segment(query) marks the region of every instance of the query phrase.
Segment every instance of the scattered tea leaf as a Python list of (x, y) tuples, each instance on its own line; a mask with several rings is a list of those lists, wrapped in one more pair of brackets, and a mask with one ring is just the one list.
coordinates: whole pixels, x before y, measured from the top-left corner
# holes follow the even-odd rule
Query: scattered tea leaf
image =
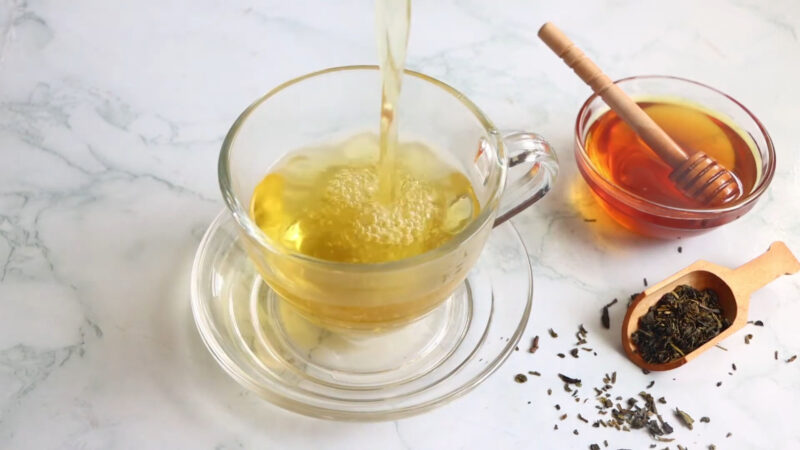
[(665, 397), (664, 398), (663, 396), (658, 399), (658, 402), (662, 404), (666, 404), (667, 403)]
[(518, 383), (525, 383), (527, 380), (527, 376), (523, 374), (520, 373), (520, 374), (515, 375), (514, 380), (515, 381)]
[(745, 344), (749, 344), (751, 339), (753, 338), (753, 335), (751, 334), (747, 334), (744, 338), (744, 340)]
[(541, 376), (540, 372), (536, 371), (528, 371), (528, 374), (535, 376)]
[(555, 404), (554, 406), (556, 410), (560, 410), (561, 408), (559, 404)]
[(704, 416), (700, 418), (700, 422), (705, 423), (710, 423), (710, 418), (706, 416)]
[(547, 390), (547, 394), (549, 397), (552, 393), (552, 389), (548, 388)]
[(726, 434), (726, 438), (728, 438), (732, 436), (732, 434), (733, 433), (729, 432)]
[(565, 354), (563, 353), (559, 353), (556, 355), (560, 358), (565, 358)]
[(777, 360), (778, 360), (778, 352), (779, 351), (775, 350), (774, 355), (774, 359)]
[(647, 386), (646, 388), (648, 389), (652, 388), (655, 382), (653, 379)]
[(562, 421), (566, 419), (568, 415), (565, 413), (559, 417), (559, 421), (560, 420)]
[(722, 385), (722, 381), (718, 381), (716, 384), (717, 387), (720, 387)]
[(797, 358), (797, 355), (794, 355), (792, 356), (786, 360), (786, 363), (790, 363), (794, 362)]
[(558, 336), (558, 335), (551, 327), (549, 330), (548, 328), (549, 335), (553, 338), (557, 338)]
[(573, 432), (574, 435), (579, 435), (579, 433), (577, 429), (574, 429)]
[(677, 249), (678, 253), (682, 253), (682, 247), (680, 246), (679, 245)]
[(694, 421), (690, 415), (676, 407), (675, 412), (676, 415), (684, 425), (691, 430), (693, 429), (693, 423)]
[(581, 385), (581, 380), (579, 379), (570, 377), (559, 373), (558, 376), (564, 383), (570, 384), (574, 384), (580, 387)]
[(607, 304), (602, 308), (601, 321), (602, 324), (605, 329), (610, 329), (610, 323), (609, 308), (618, 302), (618, 298), (614, 298), (611, 302)]
[(735, 363), (732, 363), (732, 368), (735, 372), (737, 369), (737, 367)]
[(580, 351), (576, 348), (572, 348), (574, 349), (570, 350), (570, 354), (575, 358), (578, 358), (578, 351)]
[(646, 288), (648, 285), (647, 279), (645, 278), (643, 278), (643, 283)]
[(589, 449), (592, 450), (600, 450), (600, 446), (598, 444), (594, 443), (589, 446)]
[(728, 349), (718, 344), (717, 344), (714, 346), (722, 350), (727, 351), (728, 351)]
[(533, 339), (531, 345), (529, 349), (529, 353), (535, 353), (539, 348), (539, 337), (537, 334)]

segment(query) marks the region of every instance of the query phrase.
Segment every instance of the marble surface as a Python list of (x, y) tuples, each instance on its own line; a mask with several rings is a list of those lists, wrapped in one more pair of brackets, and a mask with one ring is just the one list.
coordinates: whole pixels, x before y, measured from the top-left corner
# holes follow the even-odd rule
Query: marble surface
[[(602, 373), (618, 371), (618, 395), (633, 396), (654, 380), (653, 392), (694, 415), (712, 418), (689, 431), (672, 419), (678, 443), (691, 448), (800, 448), (800, 360), (787, 364), (783, 360), (800, 351), (800, 275), (783, 278), (753, 295), (751, 316), (767, 325), (749, 328), (684, 368), (669, 373), (644, 375), (621, 355), (617, 330), (603, 331), (598, 318), (602, 304), (642, 289), (642, 277), (655, 281), (700, 258), (733, 267), (766, 249), (771, 240), (783, 240), (800, 252), (800, 155), (797, 151), (797, 122), (800, 111), (800, 4), (795, 0), (626, 1), (556, 2), (454, 0), (414, 3), (409, 66), (444, 80), (469, 95), (501, 127), (536, 130), (555, 145), (563, 167), (554, 192), (515, 220), (528, 245), (535, 272), (534, 310), (521, 346), (541, 335), (538, 353), (516, 352), (496, 373), (468, 395), (425, 415), (393, 422), (358, 424), (321, 421), (283, 411), (248, 393), (225, 375), (203, 346), (190, 317), (188, 283), (190, 263), (202, 233), (222, 205), (216, 179), (216, 159), (223, 136), (239, 112), (256, 97), (289, 78), (324, 67), (375, 61), (371, 1), (224, 2), (207, 0), (144, 0), (139, 2), (2, 0), (0, 4), (0, 448), (216, 448), (440, 449), (445, 448), (584, 448), (607, 439), (611, 448), (648, 448), (653, 441), (641, 430), (629, 433), (594, 428), (575, 419), (578, 412), (595, 419), (594, 405), (573, 403), (556, 378), (558, 371), (584, 379), (585, 390), (601, 383)], [(546, 19), (557, 22), (613, 75), (670, 74), (703, 81), (733, 95), (759, 116), (773, 136), (779, 165), (771, 188), (750, 214), (712, 233), (679, 241), (653, 241), (627, 234), (600, 211), (578, 178), (570, 146), (573, 119), (588, 90), (537, 41), (535, 31)], [(597, 356), (559, 359), (555, 353), (570, 349), (577, 324), (584, 323)], [(513, 382), (514, 374), (532, 369), (543, 373), (523, 384)], [(612, 307), (611, 322), (618, 326), (624, 307)], [(563, 335), (555, 340), (546, 335), (550, 326)], [(742, 340), (747, 332), (755, 336), (748, 346)]]

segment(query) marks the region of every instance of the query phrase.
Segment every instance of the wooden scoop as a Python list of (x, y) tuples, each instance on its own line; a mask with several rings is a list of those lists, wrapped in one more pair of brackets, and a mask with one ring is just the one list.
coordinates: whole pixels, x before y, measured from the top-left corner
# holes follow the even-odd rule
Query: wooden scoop
[(714, 206), (735, 200), (742, 194), (739, 183), (732, 173), (701, 151), (689, 155), (671, 138), (618, 86), (565, 35), (554, 24), (547, 22), (538, 32), (539, 37), (587, 84), (600, 96), (661, 159), (671, 166), (673, 170), (670, 176), (678, 189), (687, 196), (708, 205)]
[[(652, 371), (662, 371), (676, 368), (695, 358), (746, 325), (751, 293), (759, 289), (782, 275), (789, 275), (800, 271), (800, 263), (783, 242), (778, 241), (773, 243), (766, 252), (734, 270), (704, 261), (698, 261), (663, 281), (651, 287), (637, 297), (629, 308), (622, 324), (622, 345), (629, 359), (642, 368)], [(715, 337), (698, 348), (682, 357), (663, 364), (647, 363), (635, 349), (631, 336), (638, 327), (639, 319), (666, 294), (683, 283), (699, 290), (710, 288), (717, 292), (722, 313), (732, 324)]]

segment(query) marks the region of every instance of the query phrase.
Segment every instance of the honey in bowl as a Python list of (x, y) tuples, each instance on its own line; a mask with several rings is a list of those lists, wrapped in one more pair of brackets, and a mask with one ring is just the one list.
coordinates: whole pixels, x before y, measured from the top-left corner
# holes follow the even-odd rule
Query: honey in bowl
[(768, 134), (757, 118), (740, 104), (725, 94), (698, 83), (673, 77), (645, 76), (617, 81), (658, 125), (689, 155), (702, 151), (732, 173), (740, 188), (741, 198), (718, 207), (705, 205), (682, 194), (670, 178), (673, 169), (662, 161), (597, 95), (590, 97), (580, 110), (576, 124), (575, 156), (580, 172), (600, 204), (615, 221), (632, 231), (649, 237), (668, 238), (686, 237), (703, 233), (737, 219), (750, 210), (769, 184), (775, 168), (774, 150)]
[[(656, 155), (614, 112), (609, 110), (593, 123), (588, 132), (585, 145), (586, 152), (596, 170), (607, 180), (626, 191), (650, 202), (676, 208), (701, 209), (705, 207), (702, 203), (681, 193), (669, 177), (673, 169)], [(740, 191), (746, 194), (752, 190), (760, 176), (755, 144), (733, 125), (711, 112), (689, 104), (671, 100), (636, 102), (689, 156), (701, 150), (731, 172), (740, 184)]]

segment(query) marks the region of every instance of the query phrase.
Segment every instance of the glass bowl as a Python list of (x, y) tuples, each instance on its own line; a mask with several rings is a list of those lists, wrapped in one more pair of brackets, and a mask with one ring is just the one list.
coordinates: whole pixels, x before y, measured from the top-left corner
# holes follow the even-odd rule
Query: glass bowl
[(653, 100), (674, 100), (714, 112), (720, 118), (735, 126), (752, 145), (758, 174), (752, 188), (737, 200), (719, 207), (710, 207), (702, 209), (689, 209), (657, 203), (630, 192), (605, 177), (591, 161), (585, 147), (586, 139), (593, 124), (610, 109), (596, 93), (589, 97), (581, 108), (576, 119), (574, 148), (575, 156), (580, 173), (601, 205), (611, 217), (623, 226), (642, 235), (660, 238), (673, 238), (690, 236), (703, 233), (737, 219), (750, 210), (771, 182), (775, 168), (775, 152), (771, 138), (759, 119), (734, 98), (718, 90), (697, 82), (676, 77), (651, 75), (625, 78), (614, 82), (636, 101)]

